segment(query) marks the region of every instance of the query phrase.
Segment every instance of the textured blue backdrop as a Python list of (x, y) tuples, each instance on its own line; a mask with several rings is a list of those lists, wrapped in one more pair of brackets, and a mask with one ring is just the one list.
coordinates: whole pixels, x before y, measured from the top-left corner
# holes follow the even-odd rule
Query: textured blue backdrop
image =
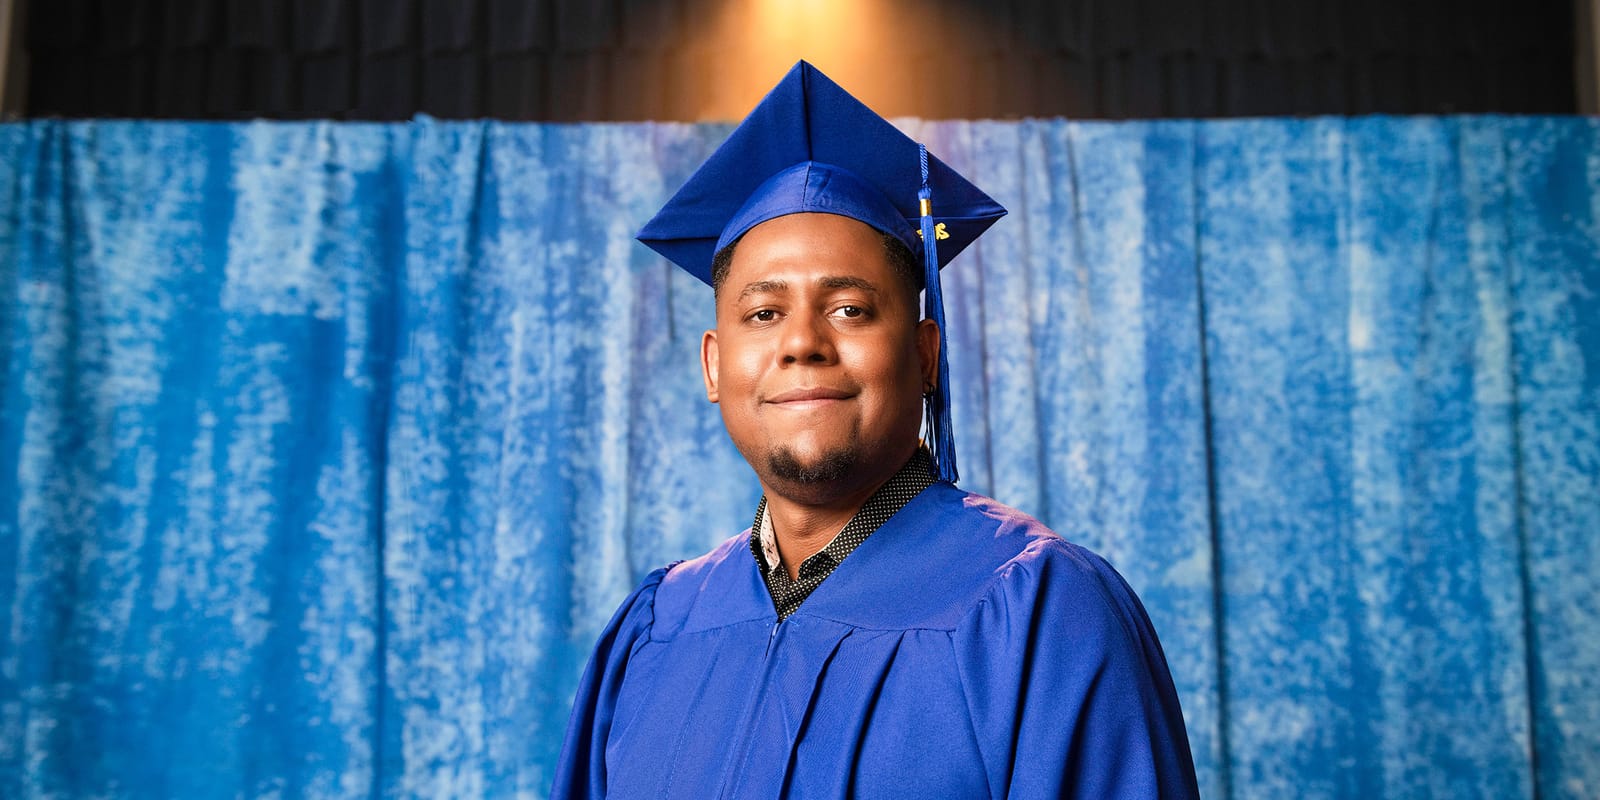
[[(580, 662), (613, 606), (646, 569), (702, 550), (748, 524), (757, 490), (700, 387), (697, 337), (711, 321), (709, 292), (629, 240), (631, 233), (727, 133), (718, 126), (442, 124), (32, 122), (0, 131), (0, 797), (519, 796), (545, 792)], [(1576, 118), (1376, 118), (1147, 123), (903, 123), (1014, 212), (947, 273), (958, 446), (966, 485), (1024, 509), (1112, 559), (1146, 600), (1179, 684), (1203, 789), (1210, 797), (1596, 797), (1600, 778), (1600, 123)]]

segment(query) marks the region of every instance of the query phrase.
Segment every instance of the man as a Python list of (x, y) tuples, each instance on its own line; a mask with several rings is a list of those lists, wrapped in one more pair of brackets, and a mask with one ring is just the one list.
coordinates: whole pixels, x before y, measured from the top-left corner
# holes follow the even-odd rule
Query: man
[[(1195, 797), (1196, 784), (1178, 702), (1155, 634), (1132, 591), (1104, 560), (1061, 539), (1025, 514), (954, 487), (938, 269), (1005, 212), (988, 197), (802, 61), (640, 234), (641, 240), (714, 286), (717, 325), (701, 343), (706, 390), (765, 492), (751, 528), (704, 556), (656, 571), (627, 599), (600, 639), (578, 693), (552, 796), (648, 798), (907, 797)], [(930, 416), (931, 449), (918, 444), (924, 407)], [(917, 293), (926, 290), (927, 319), (918, 314)]]

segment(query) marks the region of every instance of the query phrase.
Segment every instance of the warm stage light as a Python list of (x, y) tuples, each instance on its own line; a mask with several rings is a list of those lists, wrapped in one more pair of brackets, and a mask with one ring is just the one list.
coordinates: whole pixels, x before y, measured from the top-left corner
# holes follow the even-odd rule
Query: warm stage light
[(732, 121), (741, 119), (798, 59), (809, 61), (879, 113), (889, 116), (938, 117), (940, 93), (971, 91), (971, 82), (982, 78), (975, 55), (996, 40), (980, 0), (968, 3), (915, 0), (721, 0), (684, 45), (701, 54), (691, 80), (697, 81), (691, 117), (703, 121)]
[(737, 67), (717, 70), (718, 79), (730, 82), (726, 90), (719, 90), (698, 115), (701, 119), (732, 120), (741, 118), (797, 59), (807, 60), (870, 104), (890, 86), (879, 68), (884, 52), (902, 49), (893, 45), (893, 38), (903, 33), (896, 28), (890, 0), (734, 0), (723, 6), (723, 18), (717, 28), (723, 41), (737, 42)]

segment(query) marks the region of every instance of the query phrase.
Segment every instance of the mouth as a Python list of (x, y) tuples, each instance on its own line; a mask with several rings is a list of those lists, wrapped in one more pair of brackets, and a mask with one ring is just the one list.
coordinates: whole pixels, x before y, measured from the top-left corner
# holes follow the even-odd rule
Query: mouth
[(835, 402), (849, 399), (854, 394), (842, 390), (824, 387), (804, 387), (784, 391), (766, 398), (765, 403), (789, 409), (804, 409), (825, 406)]

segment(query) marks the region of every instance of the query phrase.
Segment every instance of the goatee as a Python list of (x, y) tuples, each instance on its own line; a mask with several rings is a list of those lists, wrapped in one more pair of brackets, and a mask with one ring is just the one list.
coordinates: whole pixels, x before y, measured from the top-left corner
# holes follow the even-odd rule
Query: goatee
[(776, 448), (767, 455), (767, 470), (775, 477), (796, 484), (813, 486), (837, 483), (850, 475), (858, 460), (859, 454), (855, 448), (846, 446), (830, 450), (810, 464), (803, 464), (791, 449), (784, 447)]

